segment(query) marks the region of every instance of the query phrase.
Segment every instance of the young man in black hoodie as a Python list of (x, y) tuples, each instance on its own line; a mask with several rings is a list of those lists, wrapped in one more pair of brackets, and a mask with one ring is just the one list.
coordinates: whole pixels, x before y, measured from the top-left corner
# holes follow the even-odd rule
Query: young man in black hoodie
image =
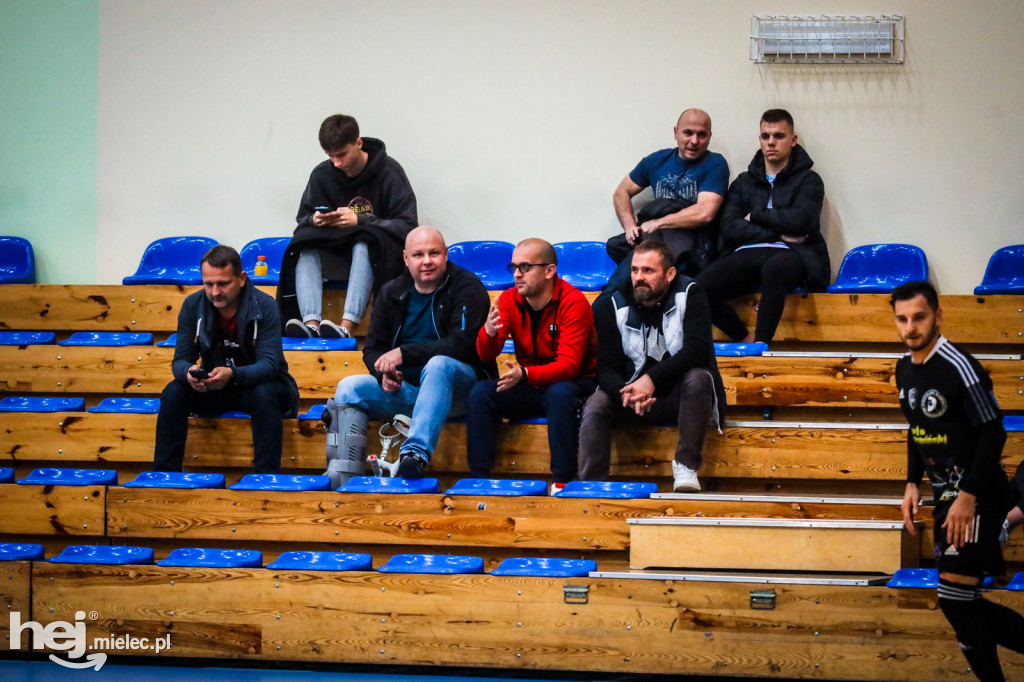
[[(352, 336), (365, 311), (373, 285), (395, 277), (401, 272), (401, 253), (406, 235), (418, 224), (416, 198), (404, 171), (397, 161), (388, 156), (383, 141), (360, 137), (358, 124), (354, 117), (338, 114), (324, 119), (319, 132), (319, 143), (329, 158), (314, 168), (300, 202), (295, 232), (282, 263), (278, 294), (286, 336), (338, 338)], [(325, 272), (331, 279), (348, 279), (344, 314), (340, 324), (322, 318), (322, 287)]]
[[(762, 115), (760, 125), (760, 147), (745, 173), (740, 174), (730, 187), (720, 218), (720, 231), (723, 257), (702, 270), (696, 279), (707, 295), (714, 324), (735, 342), (771, 342), (783, 312), (786, 293), (801, 285), (811, 290), (825, 290), (831, 275), (828, 251), (819, 227), (824, 195), (822, 179), (812, 169), (813, 161), (797, 141), (792, 116), (783, 109), (770, 109)], [(757, 290), (761, 289), (755, 332), (751, 333), (728, 302), (730, 298)]]

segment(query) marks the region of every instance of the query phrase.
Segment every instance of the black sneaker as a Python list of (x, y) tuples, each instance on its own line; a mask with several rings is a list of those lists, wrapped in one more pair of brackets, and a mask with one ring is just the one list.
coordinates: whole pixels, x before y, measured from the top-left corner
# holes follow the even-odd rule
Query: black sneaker
[(350, 335), (348, 331), (345, 327), (338, 325), (329, 320), (322, 320), (319, 329), (320, 338), (333, 339), (350, 338)]
[(287, 321), (285, 327), (285, 336), (291, 338), (318, 338), (319, 334), (317, 329), (304, 323), (298, 319), (294, 318)]
[(424, 471), (427, 466), (427, 462), (417, 455), (409, 453), (401, 455), (399, 466), (395, 476), (397, 477), (413, 479), (422, 479)]

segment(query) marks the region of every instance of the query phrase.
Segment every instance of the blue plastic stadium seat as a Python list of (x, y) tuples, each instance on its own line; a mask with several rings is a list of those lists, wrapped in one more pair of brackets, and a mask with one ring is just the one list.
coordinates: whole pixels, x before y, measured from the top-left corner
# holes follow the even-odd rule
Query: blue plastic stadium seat
[(349, 351), (356, 350), (358, 341), (354, 338), (327, 339), (321, 338), (301, 338), (283, 337), (282, 342), (283, 350), (288, 351)]
[(240, 481), (228, 487), (233, 490), (293, 491), (324, 491), (332, 489), (329, 476), (315, 475), (253, 474), (249, 474), (242, 477)]
[(193, 548), (180, 548), (174, 550), (163, 560), (157, 562), (158, 566), (181, 567), (236, 568), (257, 568), (262, 567), (262, 553), (254, 550)]
[(154, 550), (146, 547), (98, 545), (72, 545), (67, 547), (58, 555), (51, 558), (50, 563), (104, 564), (113, 565), (136, 564), (154, 564)]
[(57, 343), (62, 346), (152, 346), (154, 341), (152, 333), (108, 332), (75, 332), (67, 339)]
[(501, 353), (506, 353), (513, 354), (515, 351), (515, 346), (513, 340), (509, 338), (505, 340), (502, 349)]
[(764, 351), (768, 350), (768, 344), (761, 342), (744, 343), (722, 342), (715, 342), (714, 345), (716, 356), (725, 357), (723, 356), (737, 357), (761, 356)]
[(505, 576), (565, 577), (587, 577), (591, 571), (597, 571), (597, 561), (591, 560), (548, 558), (523, 558), (510, 558), (503, 560), (499, 566), (490, 572), (490, 575)]
[(298, 415), (298, 420), (313, 420), (320, 421), (323, 412), (326, 408), (326, 404), (316, 404), (311, 406), (306, 412)]
[(650, 498), (651, 494), (657, 491), (657, 484), (647, 482), (609, 482), (587, 481), (573, 481), (566, 484), (563, 490), (555, 495), (559, 497), (616, 499), (645, 499)]
[(15, 543), (0, 543), (0, 561), (11, 561), (40, 560), (44, 560), (44, 549), (43, 545), (37, 544)]
[[(219, 414), (212, 418), (227, 419), (250, 419), (251, 415), (247, 413), (239, 411), (228, 411)], [(206, 416), (204, 415), (196, 415), (199, 416)]]
[(197, 489), (220, 489), (225, 487), (225, 475), (218, 473), (208, 473), (156, 472), (141, 472), (134, 480), (123, 483), (124, 487), (157, 488)]
[(828, 293), (889, 293), (897, 286), (906, 282), (928, 280), (928, 268), (926, 256), (919, 247), (906, 244), (875, 244), (856, 247), (847, 253), (842, 263), (835, 283), (828, 287)]
[(64, 468), (39, 468), (34, 470), (27, 476), (17, 481), (18, 484), (33, 485), (61, 485), (82, 486), (105, 485), (117, 485), (117, 472), (113, 470)]
[(486, 496), (542, 496), (547, 494), (547, 482), (540, 480), (514, 480), (469, 478), (458, 480), (453, 487), (446, 490), (444, 494)]
[(56, 343), (56, 336), (54, 332), (40, 331), (0, 331), (0, 345), (15, 345), (19, 346), (30, 345), (51, 345)]
[[(240, 253), (243, 268), (251, 280), (257, 285), (269, 285), (276, 286), (279, 282), (281, 264), (287, 247), (291, 240), (291, 237), (269, 237), (252, 240), (243, 247)], [(261, 276), (254, 275), (254, 268), (260, 255), (265, 256), (268, 267), (268, 274)]]
[(1018, 572), (1013, 577), (1011, 581), (1005, 587), (1006, 590), (1017, 591), (1024, 591), (1024, 572)]
[(926, 568), (906, 568), (897, 570), (887, 584), (888, 587), (897, 588), (936, 588), (938, 585), (938, 569)]
[(0, 412), (77, 412), (85, 410), (85, 402), (83, 398), (77, 397), (59, 397), (37, 396), (20, 397), (10, 396), (0, 400)]
[(991, 256), (981, 283), (973, 292), (977, 295), (1014, 294), (1024, 294), (1024, 244), (1003, 247), (999, 249)]
[(385, 573), (414, 573), (437, 574), (449, 574), (484, 573), (484, 563), (482, 558), (473, 556), (416, 554), (402, 554), (393, 556), (382, 566), (377, 571)]
[(1024, 431), (1024, 416), (1003, 416), (1003, 425), (1005, 430), (1009, 432), (1017, 432)]
[(513, 284), (513, 277), (507, 268), (514, 250), (514, 245), (508, 242), (500, 241), (467, 241), (454, 244), (448, 247), (448, 257), (454, 263), (473, 272), (477, 275), (488, 290), (502, 290), (510, 288)]
[(174, 347), (176, 344), (176, 333), (171, 333), (168, 338), (155, 344), (160, 347)]
[(23, 238), (11, 236), (0, 236), (0, 284), (30, 284), (35, 283), (36, 279), (34, 253), (30, 242)]
[(557, 243), (553, 245), (558, 257), (558, 273), (567, 282), (582, 291), (600, 291), (609, 280), (616, 267), (615, 262), (607, 255), (605, 243), (596, 241), (571, 241)]
[(282, 553), (277, 560), (267, 565), (267, 569), (292, 570), (339, 571), (372, 571), (372, 558), (370, 554), (335, 552), (313, 551), (291, 551)]
[(409, 479), (405, 478), (377, 476), (357, 476), (351, 478), (346, 484), (338, 488), (337, 492), (351, 493), (415, 494), (419, 493), (430, 494), (439, 492), (439, 481), (435, 478)]
[(10, 483), (14, 483), (14, 469), (10, 467), (0, 467), (0, 484)]
[(160, 398), (120, 397), (109, 397), (101, 400), (100, 404), (88, 409), (88, 412), (95, 413), (125, 413), (148, 414), (155, 414), (159, 412), (160, 402)]
[(157, 284), (171, 284), (190, 285), (201, 284), (200, 260), (209, 249), (217, 245), (217, 241), (206, 237), (191, 236), (161, 238), (151, 243), (146, 249), (135, 274), (122, 279), (124, 285)]

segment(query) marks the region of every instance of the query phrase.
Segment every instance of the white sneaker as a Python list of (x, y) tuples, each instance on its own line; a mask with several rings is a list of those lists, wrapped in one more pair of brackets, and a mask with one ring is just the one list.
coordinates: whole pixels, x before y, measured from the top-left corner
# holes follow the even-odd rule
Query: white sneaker
[(674, 480), (673, 490), (676, 492), (701, 492), (700, 484), (697, 475), (695, 471), (673, 460), (672, 465)]

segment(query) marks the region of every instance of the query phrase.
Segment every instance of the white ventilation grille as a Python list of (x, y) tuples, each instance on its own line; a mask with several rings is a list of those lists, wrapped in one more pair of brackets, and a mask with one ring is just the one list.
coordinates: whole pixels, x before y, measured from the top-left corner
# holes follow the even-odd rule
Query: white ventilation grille
[(844, 64), (901, 64), (904, 60), (904, 19), (902, 15), (812, 16), (759, 15), (752, 17), (751, 48), (751, 60), (759, 63)]

